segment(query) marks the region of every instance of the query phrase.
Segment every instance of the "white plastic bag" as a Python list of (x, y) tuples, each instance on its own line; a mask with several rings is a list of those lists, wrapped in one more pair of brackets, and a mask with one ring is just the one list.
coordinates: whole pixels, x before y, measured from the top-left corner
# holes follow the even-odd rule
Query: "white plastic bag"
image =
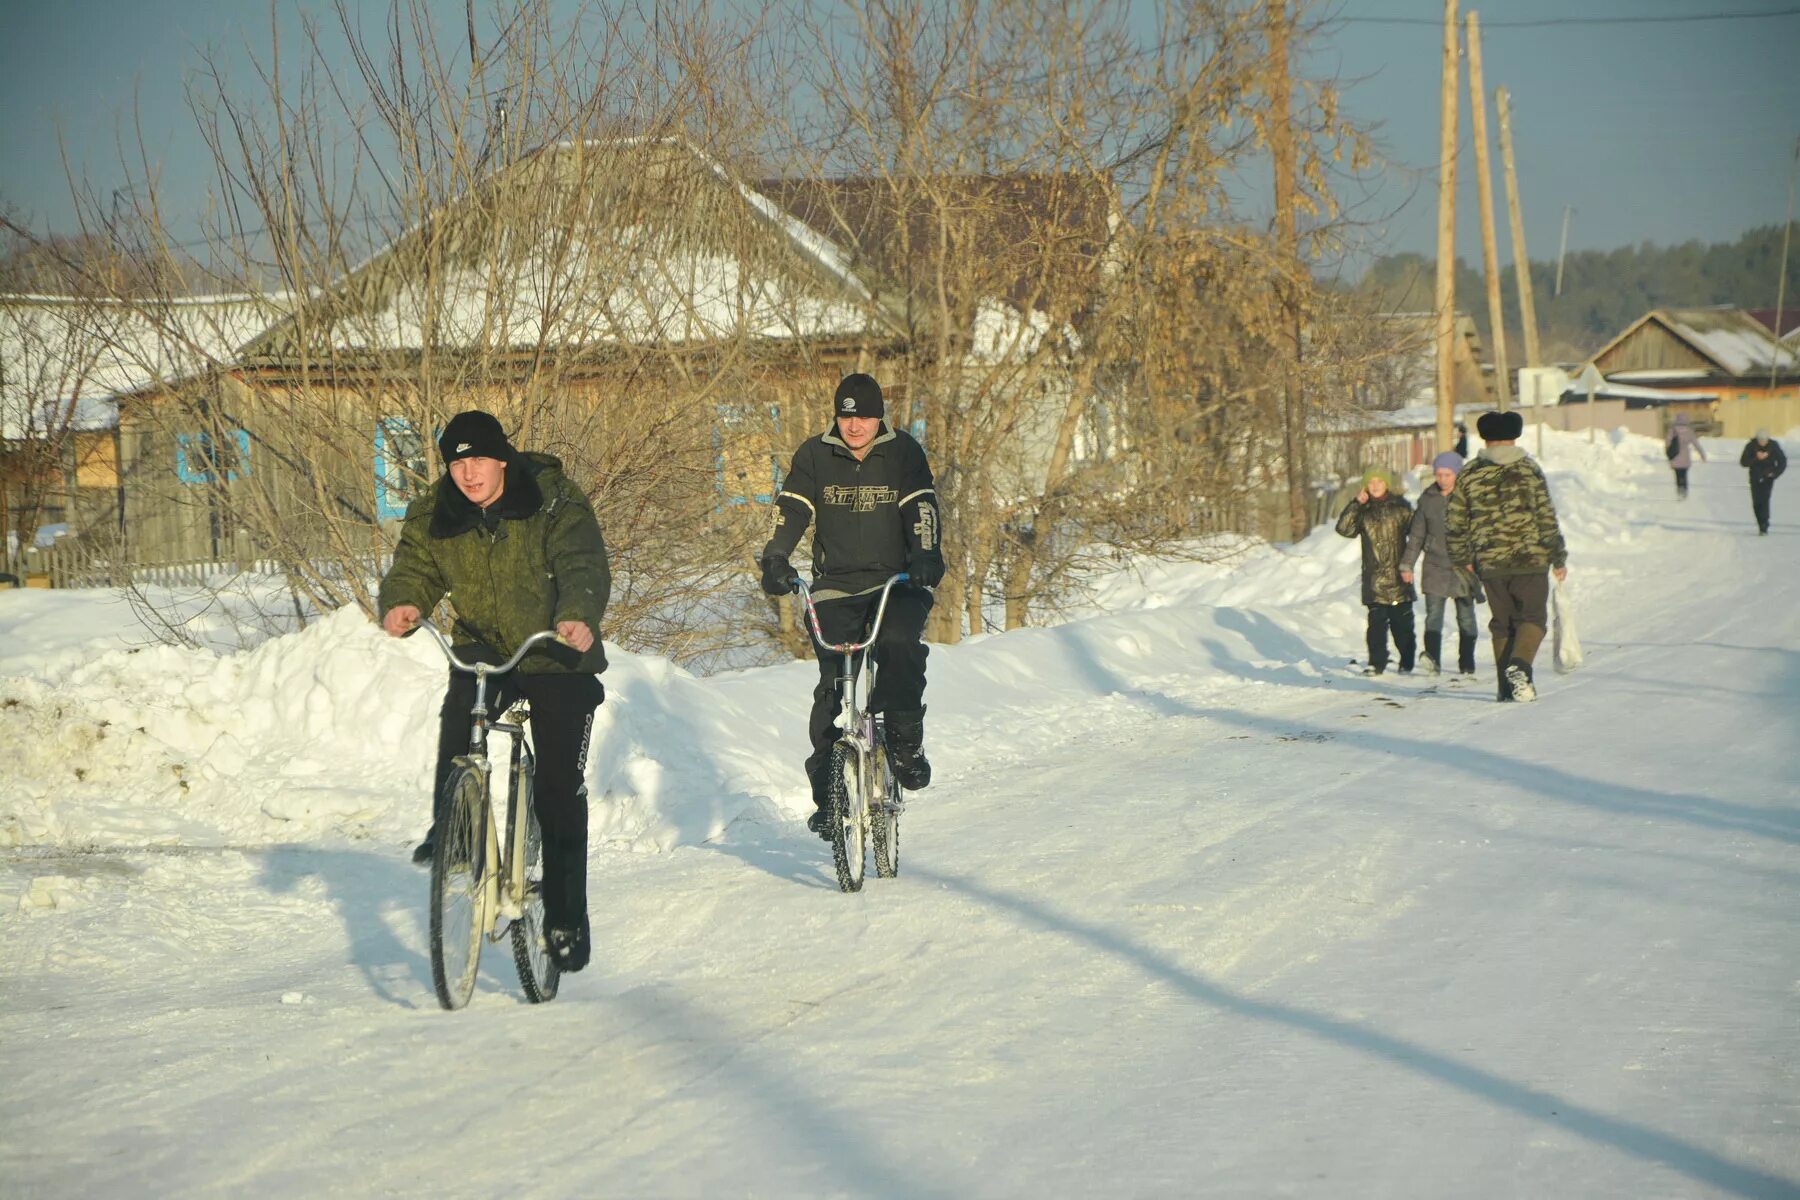
[(1560, 674), (1566, 674), (1579, 668), (1584, 663), (1584, 655), (1576, 628), (1575, 607), (1570, 581), (1564, 580), (1555, 585), (1552, 597), (1554, 660), (1555, 670)]

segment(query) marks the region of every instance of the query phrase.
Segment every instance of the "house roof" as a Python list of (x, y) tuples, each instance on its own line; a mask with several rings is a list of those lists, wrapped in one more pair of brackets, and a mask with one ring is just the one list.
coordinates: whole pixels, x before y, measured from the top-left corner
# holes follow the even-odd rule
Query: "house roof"
[(1706, 308), (1670, 308), (1651, 310), (1595, 353), (1590, 360), (1596, 363), (1651, 323), (1661, 327), (1724, 375), (1736, 378), (1764, 374), (1773, 369), (1783, 372), (1800, 371), (1800, 354), (1794, 346), (1777, 342), (1767, 326), (1744, 309), (1725, 306)]
[(307, 314), (272, 329), (250, 349), (265, 362), (295, 355), (303, 342), (344, 352), (410, 351), (432, 345), (499, 349), (705, 343), (736, 338), (841, 339), (894, 336), (897, 330), (849, 254), (733, 175), (723, 164), (681, 138), (623, 138), (555, 143), (527, 154), (404, 231), (309, 304)]
[(26, 437), (65, 427), (86, 429), (110, 427), (116, 420), (117, 398), (194, 375), (234, 359), (239, 349), (287, 310), (288, 296), (273, 294), (131, 299), (35, 295), (0, 295), (0, 409), (6, 438)]
[(1775, 308), (1757, 308), (1745, 310), (1756, 320), (1784, 340), (1789, 340), (1793, 334), (1800, 333), (1800, 297), (1796, 297), (1796, 304), (1784, 306), (1778, 316)]

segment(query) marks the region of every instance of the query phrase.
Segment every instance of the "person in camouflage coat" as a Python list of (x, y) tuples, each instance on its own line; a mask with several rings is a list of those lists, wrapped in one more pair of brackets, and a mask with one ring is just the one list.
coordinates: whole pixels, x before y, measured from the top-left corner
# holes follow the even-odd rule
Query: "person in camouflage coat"
[[(605, 696), (597, 674), (607, 666), (599, 632), (611, 591), (607, 550), (592, 507), (552, 455), (515, 452), (494, 416), (472, 410), (452, 418), (439, 441), (447, 472), (408, 508), (394, 560), (378, 591), (381, 625), (392, 636), (405, 636), (449, 594), (455, 607), (454, 642), (464, 660), (503, 662), (530, 635), (554, 627), (565, 644), (532, 651), (510, 675), (489, 679), (489, 707), (500, 714), (521, 694), (529, 701), (537, 767), (534, 806), (543, 835), (545, 925), (550, 949), (563, 970), (580, 970), (589, 957), (586, 881), (588, 814), (583, 768), (594, 712)], [(439, 804), (455, 757), (468, 752), (474, 676), (451, 670), (440, 717), (433, 831), (414, 852), (414, 862), (430, 862)]]
[(1560, 581), (1566, 577), (1567, 551), (1543, 472), (1516, 442), (1523, 430), (1523, 419), (1517, 412), (1490, 412), (1481, 416), (1476, 430), (1488, 445), (1461, 473), (1445, 507), (1446, 540), (1452, 562), (1477, 573), (1488, 596), (1492, 615), (1489, 623), (1498, 678), (1499, 700), (1534, 700), (1533, 659), (1546, 633), (1550, 571)]
[(1342, 512), (1335, 528), (1342, 537), (1362, 539), (1362, 600), (1368, 610), (1366, 636), (1368, 659), (1366, 674), (1381, 675), (1388, 662), (1388, 642), (1390, 631), (1398, 654), (1398, 671), (1403, 674), (1413, 671), (1416, 647), (1413, 614), (1414, 591), (1411, 582), (1401, 577), (1403, 551), (1413, 507), (1395, 491), (1391, 474), (1380, 468), (1372, 468), (1364, 473), (1362, 489)]

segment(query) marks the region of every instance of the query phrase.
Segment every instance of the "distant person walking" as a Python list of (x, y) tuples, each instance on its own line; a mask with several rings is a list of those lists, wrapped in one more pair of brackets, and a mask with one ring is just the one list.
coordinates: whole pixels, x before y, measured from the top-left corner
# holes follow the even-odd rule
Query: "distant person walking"
[(1474, 575), (1453, 562), (1448, 549), (1445, 519), (1447, 500), (1453, 493), (1465, 460), (1456, 451), (1445, 451), (1432, 460), (1436, 482), (1422, 492), (1411, 522), (1402, 556), (1401, 581), (1411, 584), (1421, 552), (1425, 559), (1419, 584), (1427, 605), (1423, 647), (1424, 670), (1433, 675), (1440, 674), (1446, 601), (1453, 601), (1457, 616), (1458, 642), (1457, 673), (1473, 676), (1475, 669), (1475, 649), (1478, 636)]
[(1450, 561), (1475, 572), (1486, 591), (1493, 614), (1489, 624), (1498, 676), (1498, 700), (1534, 701), (1533, 661), (1548, 629), (1549, 570), (1561, 581), (1566, 577), (1567, 551), (1542, 470), (1515, 442), (1523, 431), (1523, 417), (1515, 412), (1488, 412), (1478, 419), (1477, 431), (1487, 445), (1459, 475), (1454, 491), (1446, 498), (1446, 535)]
[(1691, 425), (1689, 415), (1685, 412), (1676, 414), (1666, 449), (1666, 453), (1674, 472), (1678, 500), (1686, 500), (1688, 493), (1688, 472), (1693, 462), (1693, 455), (1697, 452), (1702, 462), (1706, 460), (1706, 455)]
[(1770, 438), (1768, 429), (1757, 429), (1755, 436), (1747, 443), (1740, 459), (1740, 465), (1748, 469), (1753, 510), (1760, 535), (1768, 534), (1771, 519), (1770, 501), (1774, 481), (1786, 470), (1786, 456), (1779, 443)]
[(1391, 475), (1382, 468), (1370, 468), (1364, 472), (1362, 489), (1341, 513), (1335, 529), (1342, 537), (1362, 539), (1362, 601), (1368, 609), (1366, 635), (1368, 660), (1364, 675), (1384, 674), (1388, 660), (1388, 642), (1390, 631), (1398, 654), (1398, 672), (1405, 675), (1413, 671), (1416, 649), (1413, 610), (1415, 595), (1412, 584), (1401, 576), (1401, 557), (1412, 515), (1412, 505), (1396, 493)]
[(1457, 439), (1453, 451), (1460, 459), (1466, 461), (1468, 457), (1468, 431), (1465, 423), (1458, 420), (1455, 424), (1455, 430), (1457, 434)]

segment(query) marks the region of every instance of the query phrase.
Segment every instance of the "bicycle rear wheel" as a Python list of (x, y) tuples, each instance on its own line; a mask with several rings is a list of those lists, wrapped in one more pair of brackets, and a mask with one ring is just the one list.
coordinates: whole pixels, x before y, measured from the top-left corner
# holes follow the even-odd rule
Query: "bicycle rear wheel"
[(431, 881), (430, 947), (433, 980), (441, 1006), (451, 1011), (465, 1006), (473, 993), (484, 934), (482, 892), (487, 853), (486, 829), (488, 823), (486, 777), (481, 771), (465, 763), (455, 768), (446, 783), (446, 798), (436, 832)]
[(513, 822), (522, 819), (526, 822), (522, 869), (525, 889), (521, 917), (510, 926), (514, 960), (523, 991), (530, 1002), (541, 1003), (554, 999), (559, 985), (560, 971), (549, 951), (543, 917), (543, 882), (542, 835), (533, 802), (533, 774), (520, 770), (513, 775), (509, 798), (509, 831), (514, 828)]
[(880, 745), (874, 754), (873, 793), (870, 809), (871, 840), (878, 877), (891, 879), (897, 875), (900, 857), (900, 841), (899, 824), (902, 805), (901, 789), (888, 758), (885, 745)]
[(862, 756), (850, 741), (838, 741), (832, 749), (829, 768), (830, 808), (832, 816), (832, 848), (835, 869), (841, 892), (856, 892), (862, 888), (865, 872), (866, 780)]

